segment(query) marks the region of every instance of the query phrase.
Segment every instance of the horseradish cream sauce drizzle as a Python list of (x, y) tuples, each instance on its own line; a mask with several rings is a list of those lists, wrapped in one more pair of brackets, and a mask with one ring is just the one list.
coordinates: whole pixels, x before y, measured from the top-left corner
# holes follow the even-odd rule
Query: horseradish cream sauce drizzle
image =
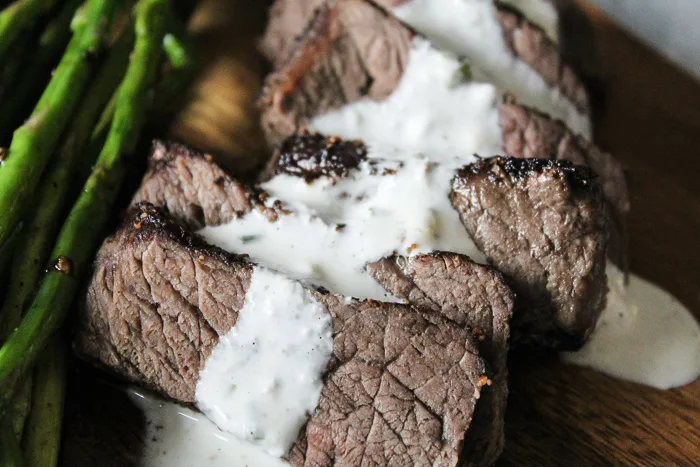
[(700, 326), (689, 311), (675, 298), (660, 288), (634, 275), (630, 276), (629, 283), (625, 286), (623, 273), (610, 263), (607, 270), (610, 291), (607, 298), (608, 303), (587, 343), (579, 352), (562, 354), (564, 361), (598, 370), (619, 378), (663, 389), (685, 385), (700, 377)]
[(393, 9), (394, 14), (421, 33), (440, 48), (469, 59), (475, 68), (480, 68), (499, 89), (513, 93), (521, 103), (535, 108), (567, 123), (570, 129), (590, 139), (593, 130), (589, 116), (585, 115), (559, 90), (548, 85), (539, 73), (512, 53), (504, 39), (501, 26), (497, 20), (496, 11), (493, 0), (408, 0)]
[(307, 289), (278, 273), (255, 266), (245, 298), (245, 303), (233, 328), (219, 340), (205, 364), (196, 387), (195, 399), (197, 407), (222, 430), (232, 434), (240, 439), (257, 445), (272, 456), (280, 457), (288, 453), (307, 417), (317, 407), (322, 387), (322, 377), (331, 355), (333, 346), (331, 318), (324, 306), (316, 301)]
[(297, 176), (278, 175), (262, 186), (274, 198), (282, 200), (294, 213), (272, 223), (255, 211), (227, 225), (206, 227), (199, 232), (208, 241), (229, 251), (249, 254), (255, 261), (293, 277), (347, 296), (388, 300), (393, 298), (364, 271), (367, 264), (393, 254), (408, 255), (440, 250), (466, 254), (476, 261), (485, 263), (485, 258), (471, 241), (449, 199), (451, 183), (457, 169), (478, 159), (474, 155), (489, 156), (500, 154), (501, 135), (498, 119), (499, 91), (491, 84), (465, 81), (463, 63), (451, 55), (437, 50), (423, 39), (416, 39), (409, 63), (397, 88), (388, 98), (380, 102), (365, 100), (348, 105), (312, 120), (310, 127), (324, 133), (347, 138), (361, 138), (368, 143), (368, 160), (345, 178), (334, 180), (323, 177), (310, 184)]
[(129, 389), (128, 394), (133, 403), (143, 411), (146, 421), (144, 450), (140, 459), (140, 464), (149, 467), (288, 467), (289, 464), (278, 458), (267, 454), (258, 446), (240, 440), (231, 434), (222, 431), (204, 415), (174, 403), (162, 400), (140, 389)]
[[(377, 160), (364, 163), (347, 177), (337, 181), (321, 178), (310, 184), (300, 177), (280, 174), (262, 186), (273, 196), (282, 199), (293, 212), (272, 223), (256, 210), (229, 224), (205, 228), (199, 232), (207, 241), (230, 251), (249, 254), (254, 261), (316, 286), (322, 286), (333, 292), (358, 298), (393, 299), (365, 270), (366, 264), (394, 254), (407, 255), (441, 250), (462, 253), (482, 262), (486, 260), (470, 239), (449, 200), (450, 183), (455, 169), (445, 164), (433, 164), (417, 154), (404, 162), (385, 161), (379, 166)], [(391, 151), (370, 151), (371, 156), (399, 157)], [(394, 172), (386, 175), (385, 170)]]

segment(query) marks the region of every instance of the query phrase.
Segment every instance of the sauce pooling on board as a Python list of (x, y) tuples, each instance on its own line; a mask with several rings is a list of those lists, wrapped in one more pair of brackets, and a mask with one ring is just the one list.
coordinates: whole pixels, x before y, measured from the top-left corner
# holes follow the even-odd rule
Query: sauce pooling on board
[(700, 376), (700, 326), (689, 311), (675, 298), (655, 285), (636, 276), (630, 276), (628, 286), (624, 285), (624, 276), (614, 265), (609, 264), (607, 270), (610, 291), (607, 297), (607, 305), (600, 318), (596, 328), (583, 348), (576, 353), (563, 353), (563, 361), (589, 367), (619, 378), (663, 389), (681, 386), (692, 382)]
[(143, 411), (146, 419), (146, 427), (144, 451), (140, 460), (141, 464), (148, 467), (274, 467), (289, 467), (288, 463), (276, 457), (266, 454), (260, 447), (238, 439), (233, 435), (222, 431), (204, 415), (174, 403), (162, 400), (140, 389), (129, 389), (128, 394), (133, 403)]

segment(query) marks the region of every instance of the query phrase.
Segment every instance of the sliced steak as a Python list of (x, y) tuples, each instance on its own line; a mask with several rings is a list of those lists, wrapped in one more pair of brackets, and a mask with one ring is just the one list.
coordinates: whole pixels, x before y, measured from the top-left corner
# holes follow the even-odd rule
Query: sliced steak
[[(466, 451), (473, 459), (480, 451), (485, 458), (491, 458), (502, 451), (504, 440), (501, 426), (492, 421), (502, 419), (507, 399), (507, 373), (506, 360), (509, 336), (509, 321), (514, 304), (514, 297), (498, 271), (475, 263), (465, 256), (442, 252), (431, 255), (419, 255), (409, 258), (397, 257), (384, 259), (368, 266), (368, 270), (387, 291), (425, 310), (430, 310), (463, 327), (467, 327), (478, 334), (480, 351), (489, 365), (491, 384), (475, 414), (473, 433), (467, 439)], [(150, 201), (166, 208), (178, 221), (197, 229), (203, 226), (199, 219), (203, 217), (209, 226), (231, 222), (238, 215), (257, 207), (257, 198), (245, 194), (247, 188), (235, 181), (206, 156), (176, 144), (156, 142), (150, 168), (133, 201)], [(275, 162), (268, 167), (272, 174), (284, 173), (311, 180), (320, 174), (328, 176), (345, 176), (367, 154), (364, 145), (315, 134), (301, 134), (287, 140), (276, 153)], [(202, 199), (202, 192), (212, 195)], [(219, 186), (229, 187), (225, 190), (217, 190)], [(224, 210), (226, 215), (216, 215)], [(448, 290), (454, 293), (444, 295)]]
[[(467, 166), (460, 171), (453, 184), (452, 203), (459, 213), (469, 235), (494, 266), (508, 277), (519, 298), (513, 323), (515, 344), (534, 344), (574, 350), (581, 346), (594, 326), (604, 305), (606, 292), (605, 261), (609, 233), (611, 229), (609, 212), (596, 176), (591, 170), (566, 160), (494, 158)], [(288, 173), (282, 162), (292, 148), (304, 144), (328, 151), (336, 147), (319, 135), (300, 132), (280, 145), (268, 169), (268, 173)], [(396, 281), (379, 280), (389, 292), (426, 307), (425, 298), (410, 280), (400, 279), (401, 268), (387, 266), (389, 260), (384, 260), (377, 265), (370, 265), (370, 271), (392, 271), (397, 277)], [(562, 136), (558, 124), (547, 131), (554, 136), (552, 140), (540, 140), (535, 143), (554, 152), (568, 145), (567, 154), (580, 157), (586, 141)], [(530, 130), (511, 135), (511, 142), (518, 145), (517, 150), (527, 155)], [(531, 114), (533, 119), (524, 121), (526, 126), (547, 125), (548, 121), (537, 121), (537, 114)], [(508, 108), (516, 118), (521, 115), (518, 109)], [(442, 254), (442, 261), (450, 261), (450, 255)], [(302, 154), (295, 152), (297, 163)], [(446, 309), (442, 309), (446, 316), (451, 317)]]
[[(514, 297), (498, 272), (493, 269), (475, 263), (465, 256), (446, 252), (436, 252), (432, 254), (407, 257), (393, 257), (380, 260), (367, 266), (368, 271), (389, 292), (421, 308), (432, 310), (460, 325), (470, 327), (478, 339), (480, 352), (484, 359), (491, 364), (491, 390), (477, 406), (474, 416), (473, 424), (480, 427), (489, 426), (489, 421), (503, 417), (507, 396), (507, 355), (510, 320)], [(491, 433), (485, 433), (483, 427), (478, 432), (482, 435), (478, 438), (468, 437), (466, 449), (470, 458), (480, 452), (489, 459), (502, 450), (505, 442), (499, 426), (491, 424)]]
[[(494, 462), (502, 445), (502, 406), (490, 412), (496, 418), (486, 421), (485, 434), (473, 433), (477, 426), (470, 428), (475, 408), (489, 399), (478, 396), (489, 393), (487, 370), (470, 331), (428, 311), (407, 305), (351, 300), (319, 291), (312, 294), (331, 313), (334, 345), (318, 407), (310, 417), (289, 454), (291, 465), (486, 465)], [(255, 269), (242, 258), (207, 245), (148, 203), (139, 203), (128, 216), (123, 227), (104, 244), (98, 256), (79, 323), (75, 345), (78, 353), (134, 382), (156, 390), (177, 401), (192, 404), (199, 373), (217, 341), (234, 326)], [(463, 451), (463, 445), (484, 444), (484, 451)], [(488, 446), (491, 434), (496, 433), (497, 447)]]
[[(386, 16), (363, 0), (349, 0), (337, 3), (324, 3), (317, 12), (314, 22), (305, 37), (300, 38), (297, 55), (275, 73), (269, 76), (260, 102), (263, 112), (262, 123), (270, 144), (277, 145), (318, 116), (330, 111), (366, 98), (380, 101), (393, 91), (404, 71), (411, 44), (411, 31), (395, 19)], [(623, 238), (626, 215), (629, 210), (629, 199), (622, 165), (610, 155), (567, 129), (565, 125), (529, 108), (517, 104), (511, 96), (507, 96), (500, 108), (499, 115), (503, 153), (511, 157), (568, 160), (591, 167), (601, 178), (604, 192), (616, 216), (616, 238)], [(624, 256), (624, 242), (620, 241), (612, 257), (618, 259)], [(367, 43), (359, 43), (359, 37), (365, 37)], [(382, 92), (375, 92), (380, 83)], [(486, 158), (495, 154), (481, 154)]]
[(513, 321), (514, 339), (520, 342), (530, 342), (569, 349), (576, 349), (581, 346), (594, 326), (604, 306), (607, 289), (604, 270), (608, 230), (607, 217), (600, 190), (591, 171), (568, 162), (531, 159), (493, 158), (463, 168), (453, 182), (452, 201), (470, 235), (492, 264), (510, 279), (512, 287), (520, 297)]
[(263, 128), (270, 143), (278, 143), (315, 116), (359, 100), (365, 97), (376, 100), (384, 100), (396, 87), (406, 66), (413, 33), (394, 18), (363, 0), (343, 0), (325, 3), (316, 11), (291, 60), (266, 78), (264, 90), (259, 102), (264, 113), (262, 117)]
[[(501, 26), (503, 38), (513, 55), (531, 67), (551, 86), (560, 89), (584, 114), (590, 111), (586, 89), (572, 68), (563, 61), (559, 48), (540, 28), (529, 21), (516, 9), (499, 2), (495, 2), (496, 19)], [(324, 9), (331, 5), (341, 8), (343, 0), (276, 0), (270, 10), (268, 25), (260, 45), (261, 52), (278, 68), (300, 53), (298, 46), (313, 27), (313, 21), (319, 21)], [(373, 0), (377, 4), (388, 11), (412, 0)]]
[[(518, 296), (514, 325), (515, 342), (575, 349), (581, 345), (592, 328), (602, 308), (606, 291), (604, 270), (608, 225), (608, 217), (595, 176), (587, 169), (567, 162), (524, 159), (492, 159), (465, 168), (454, 183), (453, 204), (459, 212), (468, 233), (497, 269), (509, 277)], [(189, 152), (175, 153), (169, 165), (153, 164), (135, 200), (157, 201), (166, 198), (159, 193), (167, 190), (161, 180), (171, 180), (173, 185), (186, 187), (179, 191), (182, 200), (164, 204), (176, 218), (191, 224), (189, 213), (207, 209), (200, 206), (198, 198), (187, 194), (210, 192), (209, 183), (221, 176), (227, 185), (236, 184), (233, 180), (201, 155)], [(337, 152), (347, 148), (339, 140), (301, 133), (282, 144), (273, 160), (292, 159), (298, 165), (306, 154), (309, 159), (300, 165), (310, 167), (320, 159), (342, 160)], [(395, 267), (396, 284), (405, 284), (398, 288), (388, 279), (375, 276), (388, 291), (423, 306), (431, 303), (417, 293), (412, 282), (401, 278), (407, 274)], [(190, 164), (210, 164), (217, 177), (193, 178), (187, 175), (190, 171), (181, 169)], [(444, 316), (454, 321), (455, 306), (441, 307)], [(283, 163), (276, 167), (272, 164), (268, 171), (288, 173)], [(449, 265), (458, 256), (445, 253), (442, 261)], [(326, 152), (324, 158), (315, 157), (312, 148)], [(474, 322), (473, 327), (487, 328), (482, 322)], [(212, 205), (226, 205), (223, 198)], [(385, 260), (379, 262), (377, 267), (387, 264)], [(454, 289), (445, 285), (444, 291)], [(429, 271), (428, 267), (415, 271)], [(293, 153), (285, 156), (287, 149)], [(353, 150), (361, 152), (356, 145)]]
[(514, 55), (531, 67), (552, 87), (557, 88), (574, 103), (581, 112), (590, 114), (590, 106), (588, 94), (585, 86), (571, 67), (563, 61), (559, 48), (546, 34), (541, 28), (531, 23), (516, 9), (497, 2), (497, 19), (502, 28), (504, 40)]

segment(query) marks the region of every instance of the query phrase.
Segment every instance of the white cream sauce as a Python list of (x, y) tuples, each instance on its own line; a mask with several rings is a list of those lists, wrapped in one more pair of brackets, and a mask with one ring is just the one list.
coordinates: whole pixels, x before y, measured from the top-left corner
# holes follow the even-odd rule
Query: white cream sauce
[(499, 89), (513, 93), (521, 103), (535, 108), (555, 118), (563, 120), (572, 130), (590, 139), (592, 132), (590, 117), (581, 113), (572, 102), (557, 89), (548, 85), (534, 69), (514, 55), (507, 45), (503, 37), (501, 27), (496, 18), (496, 11), (492, 0), (409, 0), (394, 9), (394, 14), (428, 38), (439, 47), (469, 59), (473, 66), (482, 70)]
[(607, 270), (610, 291), (607, 298), (608, 304), (589, 340), (581, 350), (575, 353), (563, 353), (562, 357), (564, 361), (598, 370), (615, 377), (662, 389), (667, 389), (688, 384), (700, 377), (700, 326), (693, 316), (678, 300), (657, 286), (633, 275), (629, 278), (629, 284), (625, 287), (623, 274), (610, 263)]
[(177, 404), (160, 399), (143, 390), (134, 388), (128, 390), (129, 397), (143, 412), (146, 419), (145, 446), (139, 463), (145, 467), (289, 467), (288, 463), (276, 457), (268, 455), (258, 446), (243, 441), (228, 433), (222, 431), (203, 414)]
[(309, 126), (320, 132), (349, 139), (361, 139), (371, 146), (396, 147), (403, 149), (384, 156), (402, 160), (411, 158), (417, 153), (424, 153), (432, 162), (469, 163), (475, 154), (485, 157), (502, 154), (502, 137), (499, 122), (499, 107), (504, 95), (494, 86), (486, 82), (479, 82), (480, 72), (466, 64), (453, 55), (438, 50), (423, 38), (415, 38), (410, 52), (408, 64), (397, 87), (389, 97), (381, 101), (375, 101), (368, 99), (349, 104), (313, 119)]
[(518, 10), (532, 23), (540, 27), (547, 35), (551, 40), (558, 43), (559, 39), (558, 30), (559, 32), (559, 15), (557, 10), (554, 5), (552, 0), (501, 0), (502, 3), (512, 6)]
[[(421, 155), (414, 153), (402, 162), (373, 160), (362, 164), (360, 168), (336, 183), (327, 178), (321, 178), (310, 184), (297, 176), (278, 175), (262, 186), (272, 197), (282, 199), (293, 212), (280, 218), (277, 222), (270, 222), (256, 210), (229, 224), (204, 228), (199, 232), (207, 241), (232, 252), (249, 254), (253, 260), (292, 277), (346, 296), (384, 300), (394, 300), (365, 270), (366, 264), (394, 254), (408, 255), (441, 250), (462, 253), (482, 262), (486, 261), (466, 233), (457, 213), (452, 207), (448, 198), (455, 165), (431, 163)], [(396, 160), (400, 156), (394, 151), (370, 150), (370, 156)], [(393, 170), (393, 174), (382, 174), (384, 169)]]
[(196, 405), (221, 429), (241, 439), (259, 446), (271, 455), (280, 457), (288, 453), (307, 417), (317, 407), (322, 387), (322, 377), (331, 355), (333, 346), (331, 318), (325, 307), (316, 301), (307, 289), (278, 273), (256, 266), (235, 326), (225, 335), (221, 337), (206, 362), (196, 388)]

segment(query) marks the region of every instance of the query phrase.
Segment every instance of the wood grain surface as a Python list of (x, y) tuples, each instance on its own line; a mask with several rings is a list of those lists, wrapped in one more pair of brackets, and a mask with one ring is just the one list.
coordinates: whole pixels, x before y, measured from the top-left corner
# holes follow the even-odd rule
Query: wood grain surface
[[(626, 34), (591, 6), (580, 4), (595, 26), (602, 47), (608, 108), (596, 121), (598, 142), (625, 163), (629, 174), (633, 208), (630, 218), (630, 262), (632, 271), (665, 287), (700, 317), (700, 100), (700, 84)], [(610, 378), (598, 372), (559, 363), (555, 357), (515, 356), (511, 360), (511, 393), (507, 415), (507, 445), (499, 466), (534, 466), (667, 465), (700, 466), (700, 381), (678, 390), (660, 391)], [(258, 126), (254, 103), (265, 68), (254, 50), (256, 36), (261, 30), (265, 15), (258, 0), (205, 0), (200, 4), (192, 26), (205, 69), (195, 85), (192, 100), (172, 124), (172, 135), (210, 152), (232, 170), (249, 171), (257, 166), (266, 153)], [(141, 444), (133, 439), (133, 428), (122, 419), (130, 418), (136, 427), (143, 422), (136, 413), (129, 415), (128, 401), (111, 389), (89, 377), (72, 375), (68, 396), (63, 465), (130, 465), (136, 462)], [(104, 426), (107, 413), (117, 413), (120, 421)], [(108, 443), (90, 441), (96, 436), (111, 439)], [(105, 455), (85, 454), (96, 446)]]

